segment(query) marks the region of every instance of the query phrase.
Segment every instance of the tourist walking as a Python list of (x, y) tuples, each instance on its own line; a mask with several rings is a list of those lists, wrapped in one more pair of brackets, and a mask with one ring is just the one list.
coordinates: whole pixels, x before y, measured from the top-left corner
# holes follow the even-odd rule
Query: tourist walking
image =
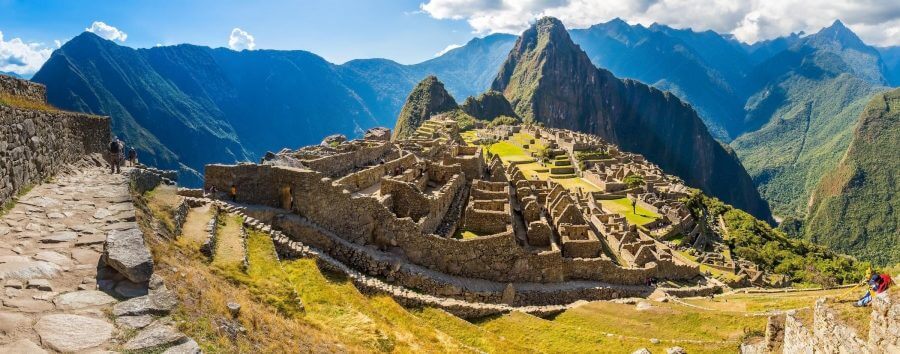
[(124, 143), (116, 137), (113, 137), (109, 144), (108, 150), (110, 163), (111, 167), (111, 174), (116, 173), (120, 173), (121, 165), (123, 158)]
[(129, 149), (127, 158), (130, 166), (133, 167), (136, 165), (137, 158), (137, 154), (136, 150), (133, 146)]
[(232, 202), (236, 202), (236, 196), (237, 190), (235, 185), (233, 184), (232, 184), (229, 192)]

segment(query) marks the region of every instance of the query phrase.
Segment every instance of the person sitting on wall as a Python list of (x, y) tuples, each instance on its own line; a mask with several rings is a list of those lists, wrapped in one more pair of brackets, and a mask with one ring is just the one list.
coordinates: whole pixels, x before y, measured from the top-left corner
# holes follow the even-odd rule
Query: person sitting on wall
[(885, 293), (885, 292), (889, 287), (892, 281), (890, 275), (886, 274), (873, 274), (869, 281), (868, 280), (869, 289), (867, 289), (866, 294), (855, 303), (854, 306), (861, 307), (867, 306), (872, 300), (872, 296), (878, 296)]

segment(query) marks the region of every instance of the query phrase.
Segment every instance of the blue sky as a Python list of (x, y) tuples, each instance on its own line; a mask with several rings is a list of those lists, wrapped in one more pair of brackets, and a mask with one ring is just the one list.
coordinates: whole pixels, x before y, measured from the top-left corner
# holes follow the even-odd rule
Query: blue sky
[(106, 25), (92, 26), (98, 32), (127, 46), (140, 47), (186, 43), (228, 48), (233, 32), (235, 48), (246, 48), (251, 41), (255, 49), (299, 49), (311, 51), (335, 63), (341, 63), (351, 59), (381, 57), (408, 64), (424, 61), (451, 45), (463, 44), (473, 37), (498, 32), (519, 34), (535, 17), (556, 16), (570, 28), (582, 28), (618, 17), (630, 23), (650, 24), (656, 21), (676, 28), (711, 29), (721, 33), (730, 33), (740, 40), (750, 43), (799, 31), (811, 33), (840, 19), (869, 44), (884, 46), (900, 45), (900, 1), (894, 0), (578, 0), (377, 0), (229, 1), (191, 0), (127, 1), (48, 0), (40, 1), (0, 0), (0, 71), (13, 71), (27, 76), (36, 71), (56, 47), (55, 41), (67, 41), (99, 21)]
[(22, 1), (0, 0), (0, 29), (6, 41), (19, 37), (24, 43), (40, 43), (53, 48), (55, 40), (66, 41), (82, 32), (96, 21), (101, 21), (127, 34), (124, 45), (135, 47), (189, 43), (227, 48), (231, 31), (238, 27), (254, 37), (256, 49), (301, 49), (311, 51), (337, 63), (357, 58), (385, 57), (404, 63), (415, 63), (431, 58), (448, 45), (464, 43), (476, 35), (464, 20), (437, 20), (420, 11), (418, 0), (366, 1), (332, 0), (328, 1), (142, 1)]

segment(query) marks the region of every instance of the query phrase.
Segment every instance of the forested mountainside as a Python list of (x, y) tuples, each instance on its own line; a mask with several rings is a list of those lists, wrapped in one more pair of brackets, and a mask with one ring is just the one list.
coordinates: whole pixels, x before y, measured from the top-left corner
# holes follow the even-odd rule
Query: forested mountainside
[(859, 118), (848, 149), (835, 168), (828, 172), (813, 192), (809, 205), (809, 217), (805, 225), (804, 235), (814, 241), (879, 264), (895, 264), (900, 261), (900, 169), (900, 150), (897, 145), (900, 140), (900, 88), (875, 95), (868, 103)]
[(522, 34), (494, 81), (492, 89), (503, 93), (523, 120), (539, 122), (549, 126), (597, 134), (625, 150), (642, 154), (665, 170), (682, 177), (689, 185), (697, 187), (765, 220), (771, 219), (767, 205), (758, 195), (749, 177), (735, 156), (711, 136), (695, 111), (672, 94), (664, 92), (633, 80), (620, 80), (608, 71), (596, 68), (585, 53), (573, 43), (561, 22), (554, 18), (542, 18)]

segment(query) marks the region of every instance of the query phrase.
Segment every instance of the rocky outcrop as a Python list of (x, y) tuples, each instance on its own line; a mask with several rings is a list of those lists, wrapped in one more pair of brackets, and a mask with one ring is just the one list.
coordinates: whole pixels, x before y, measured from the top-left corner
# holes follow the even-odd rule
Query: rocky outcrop
[(434, 76), (429, 76), (420, 82), (416, 86), (409, 95), (397, 119), (392, 139), (406, 138), (412, 135), (416, 130), (420, 126), (433, 115), (453, 110), (457, 108), (457, 104), (453, 97), (446, 90), (443, 84)]
[(391, 136), (391, 129), (384, 127), (375, 127), (367, 130), (364, 134), (364, 139), (368, 140), (385, 141), (389, 141)]
[(497, 91), (490, 90), (476, 97), (468, 97), (460, 107), (462, 111), (471, 116), (481, 120), (486, 120), (490, 121), (500, 116), (517, 117), (516, 113), (509, 102), (503, 94)]
[(148, 281), (153, 273), (153, 261), (149, 250), (144, 242), (143, 234), (135, 224), (134, 228), (120, 231), (115, 229), (108, 235), (104, 250), (104, 259), (106, 263), (133, 282), (138, 283)]
[(640, 153), (666, 171), (679, 176), (689, 185), (700, 188), (709, 194), (765, 220), (772, 220), (766, 203), (761, 199), (750, 178), (735, 155), (713, 139), (703, 123), (692, 108), (670, 93), (661, 91), (636, 81), (618, 79), (608, 71), (596, 68), (584, 52), (574, 44), (560, 21), (553, 18), (542, 18), (522, 34), (493, 83), (492, 88), (503, 93), (523, 120), (541, 122), (550, 127), (562, 128), (595, 134), (627, 151)]

